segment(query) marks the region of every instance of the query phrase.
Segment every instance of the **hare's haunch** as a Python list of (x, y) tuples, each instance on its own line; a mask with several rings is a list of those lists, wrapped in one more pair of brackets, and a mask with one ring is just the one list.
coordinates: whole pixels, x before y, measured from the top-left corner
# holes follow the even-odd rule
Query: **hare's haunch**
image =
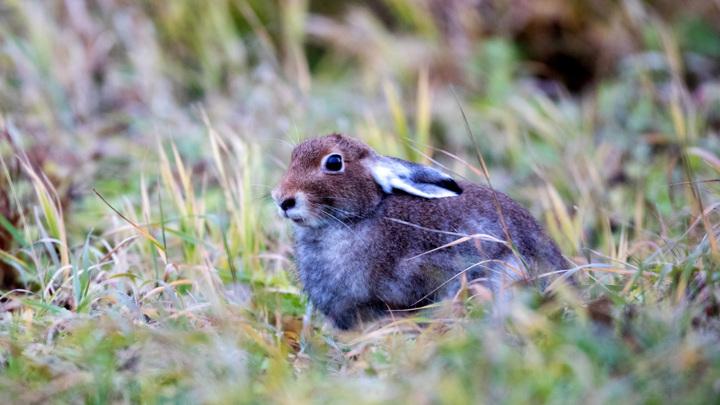
[[(464, 271), (467, 281), (477, 280), (495, 291), (515, 281), (542, 273), (566, 268), (566, 262), (555, 243), (526, 209), (504, 194), (496, 191), (497, 204), (490, 189), (481, 185), (455, 180), (443, 173), (427, 166), (381, 155), (360, 141), (337, 134), (304, 141), (293, 150), (289, 169), (272, 193), (281, 216), (292, 220), (296, 226), (295, 253), (300, 278), (313, 304), (341, 329), (351, 328), (360, 319), (370, 319), (391, 310), (417, 307), (452, 296), (459, 288), (462, 277), (454, 277)], [(529, 270), (517, 260), (509, 246), (498, 211), (498, 204), (509, 236)]]

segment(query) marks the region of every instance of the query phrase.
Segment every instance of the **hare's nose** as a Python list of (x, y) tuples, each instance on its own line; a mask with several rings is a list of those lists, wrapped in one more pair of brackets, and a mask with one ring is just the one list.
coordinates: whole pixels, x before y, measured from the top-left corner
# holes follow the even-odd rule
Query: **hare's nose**
[(287, 198), (281, 202), (280, 207), (283, 211), (287, 211), (287, 210), (292, 208), (296, 205), (296, 201), (295, 198)]

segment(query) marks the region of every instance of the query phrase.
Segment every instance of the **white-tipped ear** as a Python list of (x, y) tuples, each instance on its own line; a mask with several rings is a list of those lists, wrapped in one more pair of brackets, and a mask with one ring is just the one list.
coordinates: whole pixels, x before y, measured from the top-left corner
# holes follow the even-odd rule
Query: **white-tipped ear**
[(390, 194), (395, 190), (401, 190), (409, 194), (426, 198), (436, 198), (453, 197), (461, 194), (462, 190), (452, 178), (440, 171), (424, 165), (385, 156), (377, 156), (368, 166), (377, 184), (381, 186), (384, 192)]

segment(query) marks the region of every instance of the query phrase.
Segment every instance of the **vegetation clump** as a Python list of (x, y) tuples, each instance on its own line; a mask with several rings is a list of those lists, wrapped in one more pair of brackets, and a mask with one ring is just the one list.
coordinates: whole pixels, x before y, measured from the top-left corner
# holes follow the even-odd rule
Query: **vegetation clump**
[[(34, 0), (0, 1), (0, 403), (388, 403), (715, 403), (720, 395), (720, 248), (718, 243), (720, 148), (720, 41), (717, 4), (703, 1), (675, 2), (594, 2), (592, 6), (564, 0), (475, 2), (462, 0), (383, 0), (363, 2), (227, 0), (158, 2), (113, 0), (52, 2)], [(290, 227), (279, 218), (268, 193), (286, 169), (292, 147), (303, 139), (335, 132), (358, 137), (380, 153), (439, 166), (458, 177), (492, 186), (523, 203), (542, 223), (575, 265), (576, 288), (519, 289), (501, 309), (477, 283), (466, 284), (453, 300), (344, 332), (333, 329), (310, 307), (295, 275)]]

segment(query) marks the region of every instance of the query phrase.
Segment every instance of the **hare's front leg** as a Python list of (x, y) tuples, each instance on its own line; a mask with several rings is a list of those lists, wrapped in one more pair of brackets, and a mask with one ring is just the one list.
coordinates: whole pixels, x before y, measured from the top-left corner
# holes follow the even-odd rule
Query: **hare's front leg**
[(326, 315), (335, 325), (338, 329), (346, 330), (350, 329), (363, 321), (368, 321), (379, 318), (387, 313), (387, 307), (377, 303), (362, 303), (358, 304), (343, 306), (338, 306), (334, 308), (328, 313)]
[(359, 321), (360, 317), (359, 313), (355, 307), (350, 308), (338, 308), (327, 314), (327, 318), (329, 318), (337, 328), (343, 330), (347, 330), (351, 328)]

